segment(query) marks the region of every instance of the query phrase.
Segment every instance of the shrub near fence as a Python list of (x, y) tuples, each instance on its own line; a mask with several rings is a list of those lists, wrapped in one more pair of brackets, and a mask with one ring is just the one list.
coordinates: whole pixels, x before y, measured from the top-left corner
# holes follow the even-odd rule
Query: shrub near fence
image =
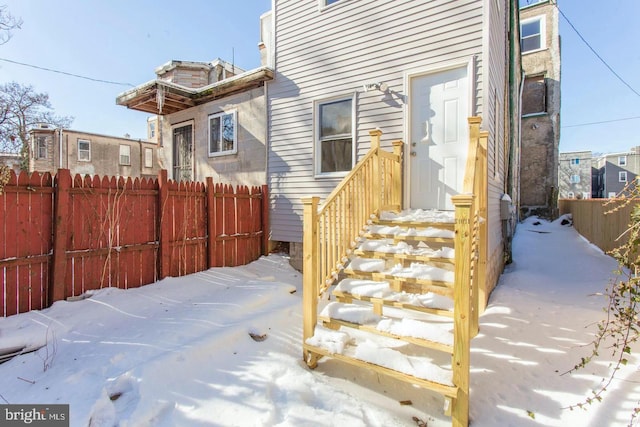
[(55, 301), (80, 295), (87, 291), (107, 287), (129, 288), (142, 286), (168, 276), (182, 276), (212, 267), (243, 265), (266, 253), (268, 210), (266, 186), (249, 188), (216, 184), (209, 178), (206, 183), (168, 181), (166, 171), (161, 171), (158, 178), (149, 180), (71, 176), (68, 170), (61, 169), (54, 179), (48, 174), (12, 174), (0, 197), (0, 311), (4, 316), (47, 307)]
[[(571, 213), (573, 218), (573, 226), (581, 235), (604, 251), (607, 252), (620, 246), (627, 242), (627, 236), (623, 235), (629, 226), (632, 209), (640, 202), (631, 202), (625, 206), (621, 206), (629, 201), (612, 199), (560, 199), (558, 203), (560, 214)], [(615, 212), (604, 214), (617, 208)]]

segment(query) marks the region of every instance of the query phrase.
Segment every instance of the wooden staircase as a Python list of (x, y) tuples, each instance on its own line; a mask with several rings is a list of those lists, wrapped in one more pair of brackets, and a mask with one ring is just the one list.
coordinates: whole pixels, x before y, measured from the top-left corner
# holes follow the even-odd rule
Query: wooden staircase
[[(379, 143), (380, 131), (373, 131), (371, 156), (367, 155), (319, 209), (319, 198), (305, 199), (304, 272), (304, 334), (303, 341), (304, 359), (310, 368), (315, 368), (319, 359), (325, 356), (370, 369), (444, 395), (445, 414), (451, 415), (453, 426), (468, 426), (469, 393), (470, 340), (478, 331), (478, 288), (485, 271), (481, 268), (486, 256), (484, 217), (486, 210), (482, 176), (465, 185), (476, 191), (452, 197), (456, 212), (416, 211), (400, 211), (400, 191), (397, 174), (401, 173), (401, 143), (394, 143), (394, 153), (381, 154)], [(486, 171), (486, 135), (479, 133), (479, 118), (470, 118), (470, 149), (466, 172), (475, 178), (477, 169)], [(366, 176), (362, 185), (356, 185), (360, 174)]]

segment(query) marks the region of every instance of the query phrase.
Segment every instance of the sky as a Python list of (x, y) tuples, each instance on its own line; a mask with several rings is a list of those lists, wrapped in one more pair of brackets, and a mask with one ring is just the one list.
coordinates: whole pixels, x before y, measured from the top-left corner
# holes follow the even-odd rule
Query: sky
[[(27, 67), (0, 60), (0, 83), (13, 81), (34, 86), (37, 91), (48, 93), (56, 113), (76, 118), (71, 127), (78, 130), (121, 136), (128, 134), (135, 138), (146, 138), (146, 114), (115, 105), (115, 96), (126, 90), (155, 78), (154, 69), (170, 60), (208, 61), (220, 57), (248, 70), (259, 66), (259, 16), (271, 8), (271, 0), (186, 0), (176, 9), (175, 2), (143, 0), (132, 1), (124, 0), (64, 0), (52, 2), (43, 0), (3, 0), (10, 12), (24, 21), (22, 29), (16, 31), (8, 43), (0, 46), (0, 58), (124, 84), (118, 85), (90, 81)], [(564, 18), (560, 17), (562, 51), (561, 102), (561, 134), (560, 151), (589, 150), (602, 153), (626, 151), (639, 143), (636, 130), (640, 124), (640, 98), (614, 76), (569, 26)], [(640, 13), (640, 3), (636, 0), (614, 0), (610, 2), (591, 0), (570, 1), (560, 0), (558, 5), (586, 40), (615, 72), (640, 94), (640, 50), (633, 45), (640, 37), (640, 26), (636, 24)]]
[[(443, 415), (443, 397), (378, 374), (326, 358), (312, 371), (301, 360), (302, 320), (302, 275), (289, 266), (287, 255), (273, 254), (242, 267), (216, 268), (178, 278), (168, 278), (153, 284), (129, 290), (110, 288), (89, 292), (83, 300), (57, 302), (48, 309), (0, 318), (0, 349), (23, 347), (39, 350), (17, 356), (0, 365), (0, 402), (19, 404), (70, 404), (71, 427), (130, 426), (413, 426), (420, 425), (413, 417), (431, 427), (451, 426), (450, 418)], [(563, 217), (551, 223), (531, 217), (518, 225), (513, 244), (513, 263), (506, 268), (480, 320), (480, 333), (471, 341), (470, 416), (473, 427), (586, 426), (627, 426), (631, 411), (640, 398), (639, 346), (635, 344), (627, 366), (618, 371), (602, 402), (591, 405), (586, 411), (566, 409), (588, 397), (606, 374), (610, 356), (608, 349), (582, 371), (564, 374), (588, 354), (597, 322), (603, 318), (605, 298), (601, 295), (612, 276), (617, 263), (579, 235), (572, 226), (562, 224)], [(398, 341), (372, 338), (368, 344), (378, 349), (369, 353), (386, 355), (398, 348)], [(390, 354), (385, 361), (401, 365), (401, 360)]]

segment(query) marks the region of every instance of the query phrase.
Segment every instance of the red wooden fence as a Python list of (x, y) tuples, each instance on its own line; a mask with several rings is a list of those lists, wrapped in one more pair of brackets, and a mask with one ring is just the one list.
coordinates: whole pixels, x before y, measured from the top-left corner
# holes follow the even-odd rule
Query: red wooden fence
[(53, 180), (50, 174), (12, 174), (0, 197), (0, 313), (4, 316), (47, 307), (54, 301), (80, 295), (87, 291), (107, 287), (130, 288), (145, 285), (167, 276), (181, 276), (214, 267), (243, 265), (256, 259), (267, 251), (268, 198), (266, 186), (249, 188), (215, 184), (208, 178), (206, 183), (192, 182), (175, 182), (167, 179), (166, 171), (161, 171), (157, 180), (70, 176), (69, 170), (61, 169)]

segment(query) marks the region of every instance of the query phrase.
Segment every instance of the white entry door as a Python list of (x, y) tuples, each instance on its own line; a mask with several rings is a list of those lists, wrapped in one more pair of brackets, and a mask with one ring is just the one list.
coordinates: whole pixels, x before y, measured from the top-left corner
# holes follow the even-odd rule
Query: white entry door
[(452, 210), (451, 196), (459, 194), (462, 189), (468, 146), (468, 133), (467, 118), (469, 114), (469, 104), (468, 73), (467, 66), (410, 78), (409, 121), (409, 172), (410, 204), (411, 208)]

